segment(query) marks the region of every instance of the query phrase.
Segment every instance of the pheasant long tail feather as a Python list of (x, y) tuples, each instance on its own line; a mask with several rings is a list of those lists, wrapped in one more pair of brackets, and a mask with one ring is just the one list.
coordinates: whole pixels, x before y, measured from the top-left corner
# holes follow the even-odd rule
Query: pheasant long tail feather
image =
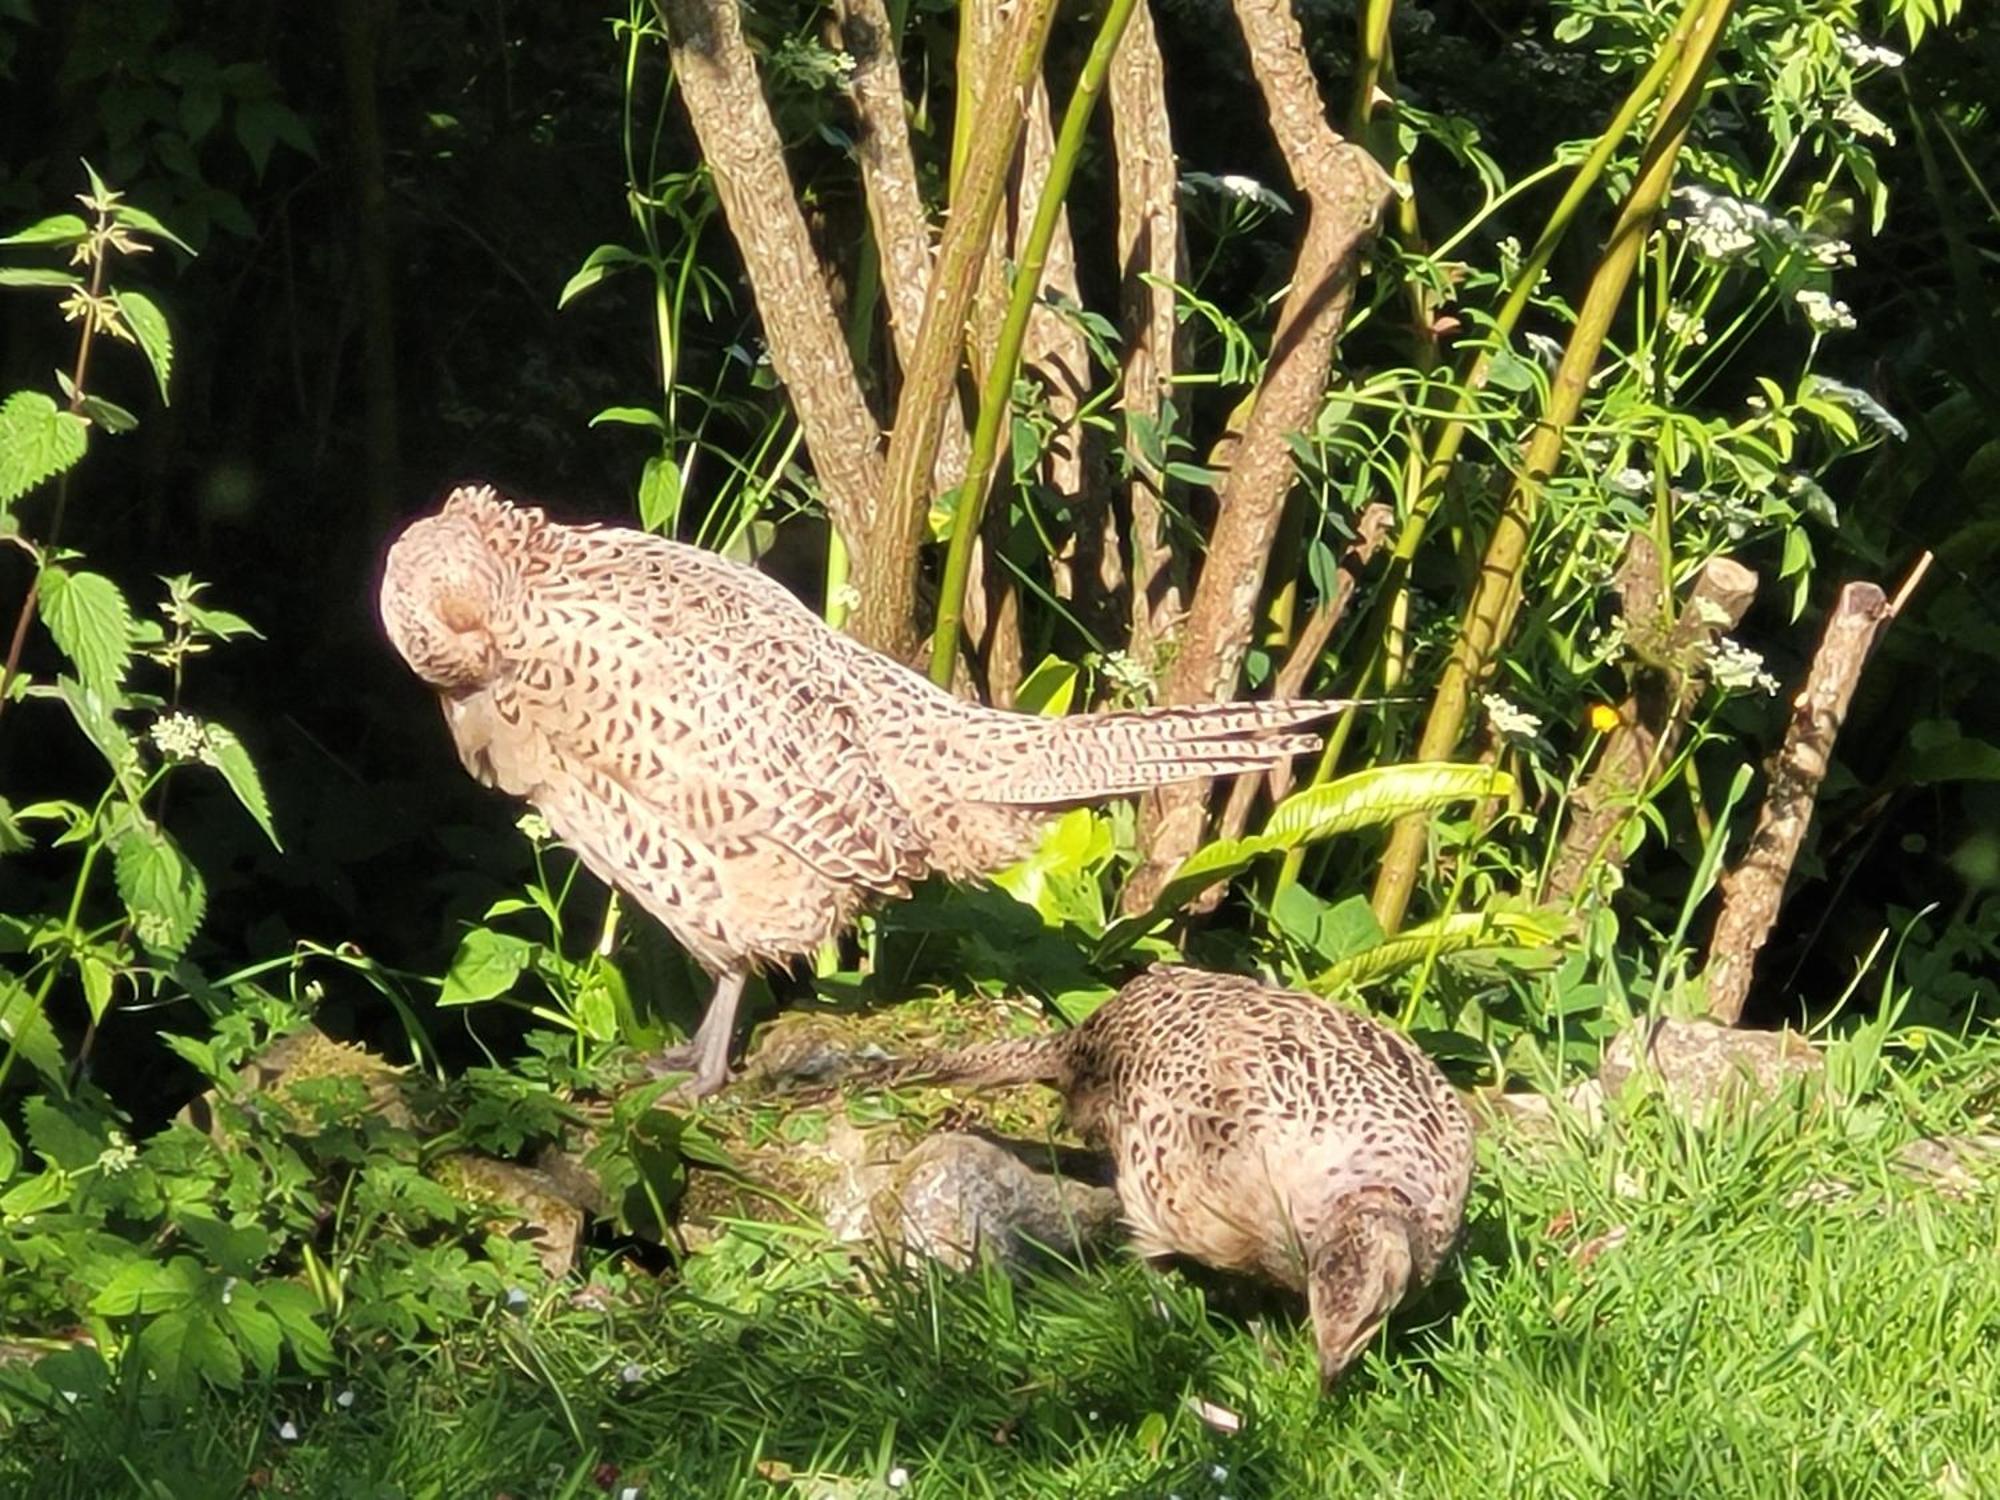
[(1262, 770), (1285, 758), (1319, 749), (1318, 735), (1285, 731), (1335, 715), (1352, 705), (1349, 700), (1278, 700), (1260, 703), (1161, 708), (1042, 721), (1009, 718), (999, 736), (1022, 741), (993, 756), (985, 767), (963, 771), (958, 789), (967, 798), (1014, 805), (1058, 805), (1140, 792), (1172, 783)]

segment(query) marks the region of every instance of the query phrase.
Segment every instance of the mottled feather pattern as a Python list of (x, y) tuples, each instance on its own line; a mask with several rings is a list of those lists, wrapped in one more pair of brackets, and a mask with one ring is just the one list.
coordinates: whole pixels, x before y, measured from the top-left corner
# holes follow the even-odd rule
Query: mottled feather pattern
[(1119, 1193), (1137, 1249), (1148, 1255), (1181, 1255), (1309, 1292), (1322, 1336), (1322, 1370), (1330, 1381), (1405, 1292), (1435, 1275), (1459, 1233), (1473, 1165), (1473, 1127), (1464, 1106), (1435, 1064), (1404, 1035), (1368, 1016), (1248, 978), (1159, 965), (1135, 979), (1073, 1031), (910, 1059), (886, 1068), (891, 1078), (991, 1087), (1039, 1080), (1063, 1093), (1072, 1126), (1114, 1158)]
[(713, 971), (784, 962), (814, 950), (874, 898), (900, 896), (925, 875), (979, 876), (1025, 853), (1053, 810), (1195, 776), (1259, 769), (1319, 742), (1282, 731), (1345, 706), (1316, 701), (1158, 710), (1047, 721), (967, 704), (826, 626), (773, 579), (700, 549), (629, 529), (561, 525), (482, 486), (454, 491), (438, 516), (413, 523), (392, 550), (381, 597), (385, 626), (413, 668), (439, 690), (459, 754), (476, 777), (533, 803), (597, 875), (626, 889)]

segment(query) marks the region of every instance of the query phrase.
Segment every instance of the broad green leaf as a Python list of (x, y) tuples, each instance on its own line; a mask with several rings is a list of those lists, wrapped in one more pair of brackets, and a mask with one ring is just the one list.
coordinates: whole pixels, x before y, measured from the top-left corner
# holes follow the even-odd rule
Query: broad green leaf
[(218, 1311), (221, 1321), (235, 1342), (239, 1344), (259, 1373), (268, 1376), (275, 1371), (282, 1348), (283, 1338), (281, 1327), (275, 1316), (262, 1305), (258, 1288), (240, 1284), (223, 1301)]
[(275, 832), (267, 798), (258, 772), (247, 751), (231, 730), (210, 722), (205, 731), (206, 747), (201, 759), (218, 771), (244, 808), (253, 818), (276, 849), (282, 853), (283, 846)]
[(1458, 913), (1409, 929), (1329, 967), (1306, 986), (1321, 993), (1351, 985), (1363, 985), (1430, 957), (1488, 948), (1549, 946), (1562, 934), (1562, 922), (1547, 914), (1512, 912)]
[(588, 424), (592, 428), (604, 423), (639, 426), (665, 432), (665, 421), (659, 412), (647, 408), (632, 406), (613, 406), (602, 409), (591, 418)]
[(0, 507), (20, 497), (46, 480), (76, 465), (87, 450), (89, 426), (83, 419), (58, 407), (52, 398), (38, 391), (17, 391), (0, 404)]
[(46, 1212), (64, 1202), (69, 1196), (70, 1190), (67, 1175), (57, 1170), (48, 1170), (17, 1184), (0, 1197), (0, 1221), (25, 1218)]
[(1060, 717), (1068, 712), (1074, 699), (1079, 674), (1076, 666), (1050, 654), (1022, 682), (1016, 692), (1014, 706), (1017, 711), (1051, 717)]
[(234, 126), (236, 137), (250, 159), (257, 178), (261, 181), (273, 147), (282, 142), (310, 158), (317, 159), (316, 145), (303, 119), (294, 111), (273, 97), (257, 97), (244, 100), (236, 107)]
[(557, 306), (559, 310), (617, 270), (627, 266), (644, 263), (642, 258), (624, 246), (603, 243), (590, 252), (578, 270), (568, 280), (559, 294)]
[(192, 246), (166, 226), (162, 221), (148, 211), (126, 203), (120, 203), (113, 208), (113, 217), (120, 225), (140, 232), (171, 244), (192, 256), (197, 253)]
[(4, 1121), (0, 1121), (0, 1184), (5, 1184), (11, 1181), (20, 1164), (20, 1152), (12, 1133), (8, 1128)]
[(534, 958), (536, 945), (528, 940), (484, 928), (476, 928), (467, 933), (443, 981), (439, 1004), (462, 1005), (493, 999), (506, 994)]
[(34, 994), (11, 975), (0, 975), (0, 1053), (14, 1051), (46, 1079), (52, 1082), (63, 1079), (65, 1062), (60, 1044), (46, 1018), (36, 1004)]
[(183, 1211), (175, 1217), (177, 1225), (203, 1253), (210, 1265), (228, 1274), (240, 1277), (251, 1277), (274, 1251), (272, 1234), (258, 1224), (237, 1225), (226, 1223), (204, 1209)]
[(43, 219), (13, 234), (0, 238), (0, 245), (38, 245), (43, 244), (72, 245), (80, 243), (89, 236), (89, 226), (82, 217), (72, 214), (60, 214)]
[(199, 1306), (186, 1306), (160, 1316), (142, 1329), (135, 1344), (141, 1360), (169, 1394), (184, 1398), (192, 1395), (198, 1379), (229, 1390), (241, 1389), (243, 1373), (242, 1356), (210, 1308)]
[(129, 666), (133, 634), (133, 620), (125, 599), (114, 583), (101, 575), (87, 572), (72, 573), (52, 564), (41, 570), (42, 616), (57, 644), (76, 666), (83, 685), (108, 697), (115, 696)]
[(1370, 768), (1291, 795), (1273, 811), (1260, 837), (1282, 839), (1285, 847), (1392, 822), (1406, 814), (1428, 810), (1458, 801), (1503, 798), (1512, 793), (1514, 781), (1505, 773), (1486, 766), (1444, 762), (1423, 762)]
[(170, 405), (170, 378), (173, 361), (173, 350), (171, 333), (165, 316), (151, 299), (138, 292), (121, 292), (115, 298), (120, 311), (152, 367), (163, 405)]
[(30, 1146), (50, 1167), (73, 1173), (94, 1165), (107, 1145), (103, 1129), (86, 1123), (64, 1108), (45, 1098), (35, 1097), (28, 1100), (23, 1108), (23, 1121)]
[(124, 407), (96, 395), (86, 394), (79, 403), (82, 416), (109, 434), (116, 435), (135, 430), (139, 423), (136, 415)]
[(638, 493), (638, 508), (642, 526), (649, 531), (662, 534), (671, 532), (676, 523), (682, 498), (682, 480), (678, 465), (668, 456), (661, 454), (648, 458), (643, 470)]
[(0, 267), (0, 286), (55, 288), (80, 288), (84, 286), (82, 279), (73, 273), (54, 269), (18, 267)]
[(130, 819), (116, 838), (114, 866), (117, 888), (130, 914), (137, 937), (150, 952), (169, 961), (181, 957), (199, 926), (206, 906), (206, 889), (199, 873), (168, 834), (146, 819)]
[(273, 1281), (258, 1288), (260, 1303), (279, 1323), (301, 1366), (310, 1374), (323, 1373), (332, 1366), (331, 1343), (318, 1320), (320, 1305), (308, 1288), (292, 1281)]

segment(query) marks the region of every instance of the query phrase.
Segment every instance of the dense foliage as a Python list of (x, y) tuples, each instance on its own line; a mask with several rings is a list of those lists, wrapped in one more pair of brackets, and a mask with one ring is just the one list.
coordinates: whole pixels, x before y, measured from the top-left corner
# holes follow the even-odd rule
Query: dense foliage
[[(1822, 632), (1850, 580), (1909, 586), (1868, 662), (1756, 968), (1751, 1019), (1886, 1029), (1936, 1056), (1993, 1021), (2000, 924), (2000, 727), (1992, 700), (2000, 343), (1993, 335), (1995, 27), (1954, 0), (1512, 0), (1504, 5), (1168, 0), (1149, 8), (755, 3), (741, 50), (689, 40), (697, 3), (617, 7), (202, 6), (183, 0), (0, 1), (0, 642), (0, 1435), (82, 1392), (123, 1391), (142, 1427), (204, 1394), (353, 1369), (546, 1301), (535, 1253), (440, 1163), (573, 1151), (603, 1193), (591, 1255), (660, 1272), (689, 1166), (722, 1156), (633, 1061), (686, 1027), (707, 985), (660, 933), (590, 884), (537, 820), (472, 787), (373, 619), (374, 572), (392, 530), (458, 479), (490, 480), (574, 517), (641, 525), (757, 562), (838, 622), (966, 691), (1030, 712), (1302, 691), (1363, 697), (1297, 786), (1070, 814), (993, 891), (926, 890), (761, 999), (880, 1009), (920, 993), (1031, 995), (1073, 1019), (1152, 956), (1256, 969), (1392, 1015), (1470, 1084), (1549, 1083), (1584, 1068), (1631, 1016), (1709, 1005), (1710, 943)], [(274, 1107), (241, 1070), (309, 1025), (411, 1064), (404, 1104), (337, 1070)], [(1013, 1292), (942, 1293), (959, 1335)], [(1473, 1299), (1527, 1295), (1495, 1257)]]

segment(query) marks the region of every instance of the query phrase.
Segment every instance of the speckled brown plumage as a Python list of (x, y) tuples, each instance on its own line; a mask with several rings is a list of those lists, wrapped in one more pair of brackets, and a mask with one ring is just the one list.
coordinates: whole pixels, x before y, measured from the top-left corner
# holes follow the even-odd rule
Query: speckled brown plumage
[(1048, 719), (999, 712), (957, 700), (912, 671), (830, 629), (772, 579), (695, 547), (624, 528), (561, 525), (482, 486), (453, 491), (439, 515), (412, 523), (390, 550), (379, 602), (387, 634), (414, 671), (437, 690), (463, 764), (480, 781), (530, 801), (595, 874), (628, 892), (718, 978), (717, 993), (691, 1051), (696, 1095), (723, 1082), (737, 1001), (748, 973), (811, 953), (875, 898), (901, 895), (929, 873), (973, 879), (1026, 853), (1050, 811), (1181, 780), (1250, 771), (1318, 745), (1314, 735), (1283, 732), (1347, 705), (1299, 700)]
[(1324, 1381), (1331, 1385), (1403, 1297), (1435, 1274), (1459, 1234), (1473, 1163), (1473, 1123), (1443, 1074), (1413, 1042), (1379, 1021), (1301, 993), (1275, 989), (1246, 978), (1160, 965), (1142, 974), (1075, 1030), (911, 1060), (891, 1067), (890, 1076), (980, 1087), (1040, 1081), (1059, 1089), (1078, 1133), (1112, 1154), (1123, 1211), (1140, 1254), (1183, 1255), (1223, 1270), (1249, 1273), (1308, 1294)]

